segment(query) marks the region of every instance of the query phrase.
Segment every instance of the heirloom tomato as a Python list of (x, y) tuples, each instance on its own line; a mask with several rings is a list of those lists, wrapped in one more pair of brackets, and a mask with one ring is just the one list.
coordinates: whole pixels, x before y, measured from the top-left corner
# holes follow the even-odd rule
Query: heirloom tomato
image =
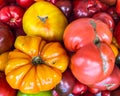
[(53, 88), (59, 83), (62, 78), (62, 74), (67, 68), (69, 62), (69, 58), (66, 51), (60, 42), (50, 42), (48, 43), (40, 37), (34, 36), (18, 36), (15, 42), (15, 50), (9, 52), (8, 61), (8, 63), (5, 69), (6, 78), (9, 84), (12, 88), (19, 89), (21, 92), (29, 94), (37, 93), (40, 91), (45, 91), (49, 90)]
[(1, 22), (0, 23), (0, 54), (1, 54), (7, 51), (11, 50), (14, 44), (14, 40), (15, 38), (13, 33), (10, 28), (10, 27), (5, 24)]
[(49, 41), (62, 41), (63, 34), (64, 30), (68, 23), (67, 19), (62, 11), (57, 7), (51, 3), (46, 1), (38, 1), (40, 2), (36, 2), (29, 7), (26, 11), (23, 17), (23, 28), (26, 34), (32, 36), (30, 35), (35, 35), (40, 36), (45, 39)]
[(20, 7), (16, 5), (10, 5), (3, 7), (0, 11), (0, 21), (4, 22), (4, 23), (9, 25), (11, 27), (16, 28), (17, 26), (17, 28), (22, 26), (22, 19), (24, 12), (24, 10)]
[(104, 43), (100, 43), (96, 45), (94, 43), (90, 43), (84, 46), (75, 53), (73, 55), (71, 59), (71, 63), (70, 66), (72, 72), (77, 79), (82, 83), (87, 85), (91, 85), (97, 82), (99, 82), (104, 79), (112, 73), (115, 63), (115, 56), (111, 48), (108, 44)]
[(106, 24), (100, 20), (98, 20), (91, 18), (81, 18), (79, 19), (72, 21), (74, 22), (69, 23), (69, 24), (65, 29), (63, 36), (63, 40), (66, 48), (70, 51), (74, 51), (73, 52), (78, 50), (80, 48), (87, 44), (92, 42), (96, 43), (100, 41), (105, 42), (108, 44), (110, 44), (112, 40), (112, 33), (110, 29), (107, 24)]

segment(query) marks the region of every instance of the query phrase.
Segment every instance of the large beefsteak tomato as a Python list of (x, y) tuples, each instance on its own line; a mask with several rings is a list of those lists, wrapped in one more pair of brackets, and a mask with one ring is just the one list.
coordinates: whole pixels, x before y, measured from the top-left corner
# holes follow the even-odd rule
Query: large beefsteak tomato
[(46, 1), (38, 1), (40, 2), (36, 2), (29, 7), (26, 11), (23, 17), (23, 28), (26, 34), (29, 35), (35, 35), (40, 36), (45, 39), (49, 41), (62, 41), (64, 30), (66, 27), (68, 23), (67, 19), (63, 12), (57, 7), (51, 3)]
[(96, 20), (92, 18), (81, 18), (76, 20), (75, 20), (68, 25), (65, 29), (63, 36), (64, 43), (66, 47), (69, 51), (76, 51), (80, 48), (87, 44), (92, 42), (96, 43), (100, 41), (105, 42), (108, 44), (110, 44), (112, 40), (112, 33), (110, 29), (107, 24), (103, 23), (101, 20)]
[(67, 67), (69, 62), (69, 58), (66, 52), (66, 51), (59, 42), (54, 42), (46, 43), (46, 41), (41, 39), (41, 37), (33, 36), (18, 36), (15, 42), (15, 47), (16, 49), (10, 52), (9, 53), (8, 59), (8, 63), (5, 69), (6, 78), (11, 87), (19, 90), (24, 93), (36, 93), (40, 91), (46, 91), (51, 89), (55, 87), (60, 81), (62, 77), (62, 72), (64, 72), (65, 71)]
[(84, 46), (80, 49), (72, 56), (71, 61), (70, 67), (72, 72), (77, 79), (82, 83), (87, 85), (91, 85), (97, 82), (99, 82), (104, 79), (112, 73), (115, 63), (115, 56), (110, 46), (105, 43), (100, 43), (97, 45), (93, 44), (95, 43), (92, 43), (88, 44)]

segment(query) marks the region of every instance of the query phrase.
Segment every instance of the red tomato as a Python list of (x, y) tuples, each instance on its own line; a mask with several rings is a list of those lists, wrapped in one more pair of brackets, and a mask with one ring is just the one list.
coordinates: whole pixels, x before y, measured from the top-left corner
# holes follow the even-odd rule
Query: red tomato
[(11, 86), (7, 83), (6, 78), (4, 72), (0, 72), (0, 96), (16, 96), (17, 90), (14, 89), (10, 87)]
[(77, 80), (75, 85), (74, 85), (72, 93), (76, 95), (81, 95), (85, 93), (86, 93), (88, 88), (87, 89), (87, 85), (83, 84), (78, 81)]
[(21, 7), (13, 5), (9, 6), (7, 6), (3, 7), (0, 11), (0, 21), (1, 21), (7, 24), (11, 27), (21, 27), (22, 25), (22, 19), (24, 12), (24, 11)]
[(69, 23), (69, 24), (66, 28), (63, 35), (63, 39), (65, 46), (69, 51), (73, 51), (74, 52), (76, 51), (85, 45), (92, 42), (96, 43), (100, 41), (105, 42), (108, 44), (110, 44), (112, 40), (112, 33), (110, 29), (107, 24), (104, 23), (100, 20), (96, 20), (92, 18), (82, 18), (78, 19), (73, 21), (74, 22)]
[(75, 53), (71, 58), (71, 62), (70, 67), (72, 72), (78, 81), (79, 81), (84, 84), (89, 85), (96, 84), (94, 83), (99, 82), (104, 79), (112, 73), (114, 67), (115, 61), (115, 57), (113, 52), (111, 48), (105, 43), (101, 43), (96, 46), (95, 44), (91, 43), (89, 44), (88, 44), (84, 46)]
[(101, 11), (105, 11), (108, 7), (108, 5), (102, 2), (100, 1), (102, 0), (73, 0), (73, 10), (74, 18), (77, 19), (83, 17), (90, 17), (94, 15), (92, 14), (94, 14)]
[(107, 77), (103, 80), (94, 84), (89, 87), (94, 88), (96, 88), (100, 90), (100, 91), (109, 90), (109, 91), (114, 90), (118, 88), (120, 84), (120, 69), (116, 66), (115, 65), (113, 72)]
[(16, 3), (19, 3), (17, 4), (24, 8), (27, 8), (35, 2), (34, 0), (16, 0)]
[(113, 30), (115, 26), (114, 20), (113, 19), (110, 14), (109, 14), (105, 12), (100, 12), (95, 14), (94, 14), (92, 18), (97, 19), (102, 21), (108, 25), (111, 31), (113, 31)]

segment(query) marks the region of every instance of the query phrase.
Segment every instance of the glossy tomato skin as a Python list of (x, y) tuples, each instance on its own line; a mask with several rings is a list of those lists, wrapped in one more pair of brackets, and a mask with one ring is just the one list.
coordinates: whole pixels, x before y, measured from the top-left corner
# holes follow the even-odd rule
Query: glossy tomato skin
[(95, 14), (94, 14), (92, 18), (103, 21), (105, 23), (109, 26), (110, 30), (113, 31), (115, 26), (114, 20), (113, 19), (110, 14), (109, 14), (105, 12), (99, 12)]
[(14, 44), (14, 40), (15, 38), (13, 34), (13, 33), (9, 27), (10, 26), (8, 26), (5, 24), (1, 22), (0, 23), (0, 54), (6, 52), (6, 51), (10, 51), (12, 48)]
[(112, 40), (112, 33), (110, 29), (107, 24), (106, 24), (100, 20), (96, 20), (92, 18), (82, 18), (78, 19), (73, 21), (74, 22), (69, 23), (69, 24), (65, 29), (63, 36), (63, 39), (65, 46), (69, 51), (74, 52), (75, 52), (82, 47), (87, 44), (93, 42), (95, 43), (100, 41), (105, 42), (108, 44), (110, 44)]
[(16, 96), (17, 92), (18, 91), (14, 89), (7, 83), (6, 78), (4, 72), (0, 72), (0, 96)]
[(91, 43), (92, 44), (86, 44), (88, 45), (84, 46), (80, 49), (72, 56), (71, 61), (70, 67), (72, 72), (78, 81), (79, 81), (84, 84), (89, 85), (96, 84), (94, 83), (99, 82), (104, 79), (112, 73), (114, 66), (115, 61), (115, 57), (113, 52), (109, 46), (105, 43), (100, 43), (97, 47), (95, 44)]
[(69, 18), (72, 12), (72, 1), (70, 0), (58, 0), (55, 4), (56, 6), (60, 8), (63, 13), (64, 13), (67, 18)]
[[(64, 30), (68, 24), (68, 21), (65, 15), (64, 14), (58, 7), (51, 3), (46, 1), (38, 1), (40, 2), (36, 2), (29, 7), (26, 11), (24, 15), (22, 20), (23, 24), (23, 28), (26, 34), (32, 36), (30, 35), (34, 36), (32, 35), (36, 36), (39, 36), (43, 38), (48, 41), (62, 41), (63, 37)], [(35, 14), (30, 14), (33, 13), (34, 13), (35, 11)]]
[(120, 19), (120, 18), (116, 11), (116, 6), (112, 6), (108, 8), (106, 12), (111, 15), (111, 16), (113, 19), (115, 23), (115, 27), (116, 26)]
[(87, 92), (88, 88), (87, 85), (80, 83), (82, 82), (76, 81), (75, 85), (74, 85), (72, 93), (76, 95), (81, 95)]
[(107, 90), (111, 91), (117, 89), (118, 88), (120, 84), (120, 79), (119, 81), (120, 75), (120, 69), (116, 66), (115, 65), (113, 72), (107, 77), (103, 80), (94, 84), (89, 87), (94, 88), (96, 88), (101, 91)]
[(63, 74), (62, 78), (59, 84), (57, 85), (56, 85), (55, 89), (58, 94), (58, 95), (63, 96), (69, 96), (69, 94), (71, 94), (74, 86), (75, 86), (76, 79), (75, 78), (71, 72), (70, 69), (67, 69)]
[(27, 8), (35, 2), (34, 0), (16, 0), (16, 3), (19, 3), (17, 4), (24, 8)]
[(0, 11), (0, 21), (1, 21), (7, 24), (11, 27), (16, 28), (17, 26), (17, 28), (22, 26), (22, 19), (24, 12), (24, 11), (21, 7), (14, 5), (10, 5), (3, 7)]
[(103, 3), (99, 0), (74, 0), (73, 3), (73, 8), (74, 18), (77, 19), (83, 17), (89, 17), (94, 16), (92, 15), (96, 13), (104, 10), (104, 11), (109, 7), (104, 3)]

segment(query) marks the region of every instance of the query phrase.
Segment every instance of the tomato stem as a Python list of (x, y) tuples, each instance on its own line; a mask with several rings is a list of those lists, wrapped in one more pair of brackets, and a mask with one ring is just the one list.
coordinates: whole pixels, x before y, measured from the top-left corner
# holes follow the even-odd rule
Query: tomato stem
[(32, 59), (32, 64), (34, 65), (45, 64), (45, 63), (40, 56), (37, 56)]
[(41, 20), (44, 24), (48, 18), (48, 16), (43, 16), (45, 17), (40, 16), (36, 16), (40, 19), (40, 22)]

